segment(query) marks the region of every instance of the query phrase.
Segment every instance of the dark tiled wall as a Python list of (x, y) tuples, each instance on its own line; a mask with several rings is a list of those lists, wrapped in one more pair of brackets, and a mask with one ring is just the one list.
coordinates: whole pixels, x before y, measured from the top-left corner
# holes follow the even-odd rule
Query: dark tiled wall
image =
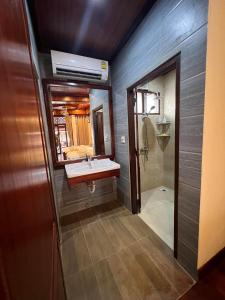
[[(180, 148), (179, 205), (178, 261), (196, 278), (197, 264), (198, 232), (200, 191), (201, 161), (204, 96), (205, 76), (206, 48), (208, 11), (208, 0), (159, 0), (113, 62), (112, 67), (112, 79), (116, 145), (116, 157), (121, 166), (121, 176), (118, 182), (118, 195), (130, 209), (131, 204), (130, 197), (128, 134), (127, 99), (126, 89), (135, 82), (164, 62), (181, 51), (181, 79), (180, 86), (181, 90), (180, 105)], [(126, 144), (120, 144), (121, 134), (126, 136)]]
[(56, 191), (57, 199), (60, 209), (60, 215), (69, 215), (75, 212), (83, 210), (87, 208), (99, 205), (116, 199), (116, 182), (113, 178), (108, 178), (101, 180), (96, 180), (96, 189), (95, 193), (91, 194), (88, 189), (86, 183), (82, 183), (72, 188), (68, 185), (64, 169), (58, 169), (54, 170), (54, 174)]

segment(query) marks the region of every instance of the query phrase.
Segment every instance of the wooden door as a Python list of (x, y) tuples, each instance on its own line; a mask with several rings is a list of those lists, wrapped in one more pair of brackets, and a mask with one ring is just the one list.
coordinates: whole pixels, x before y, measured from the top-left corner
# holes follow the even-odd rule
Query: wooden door
[(105, 151), (104, 130), (103, 110), (103, 106), (101, 106), (94, 110), (93, 111), (93, 124), (94, 130), (95, 148), (95, 154), (98, 155), (105, 155)]
[(104, 133), (103, 116), (103, 112), (98, 112), (96, 113), (97, 123), (97, 133), (98, 141), (97, 139), (98, 149), (99, 149), (98, 151), (99, 153), (97, 154), (103, 155), (105, 154), (104, 137)]
[[(59, 279), (54, 277), (55, 244), (53, 225), (55, 220), (54, 206), (52, 202), (51, 189), (48, 179), (48, 166), (45, 157), (45, 151), (38, 104), (28, 44), (27, 30), (25, 20), (22, 0), (2, 0), (0, 12), (0, 98), (0, 171), (0, 268), (0, 299), (25, 300), (45, 300), (54, 299), (54, 283)], [(57, 273), (62, 282), (61, 267)], [(63, 300), (65, 295), (63, 291), (61, 298)], [(57, 251), (57, 258), (60, 259)]]

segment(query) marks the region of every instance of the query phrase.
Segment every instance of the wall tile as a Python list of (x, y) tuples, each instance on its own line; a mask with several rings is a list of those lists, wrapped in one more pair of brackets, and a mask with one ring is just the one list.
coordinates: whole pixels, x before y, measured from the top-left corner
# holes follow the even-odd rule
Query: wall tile
[(179, 194), (178, 207), (178, 211), (185, 215), (189, 218), (193, 220), (194, 222), (198, 223), (199, 219), (199, 205), (200, 193), (200, 189), (187, 185), (183, 183), (179, 183)]
[(177, 53), (181, 52), (181, 72), (180, 127), (180, 168), (179, 189), (180, 233), (185, 232), (182, 242), (179, 243), (178, 252), (178, 259), (193, 276), (196, 276), (197, 257), (197, 253), (188, 248), (185, 243), (189, 243), (190, 247), (196, 249), (196, 241), (192, 236), (197, 238), (198, 234), (197, 226), (193, 226), (189, 234), (189, 229), (185, 220), (190, 217), (194, 222), (198, 223), (198, 218), (200, 195), (199, 191), (200, 183), (202, 140), (204, 97), (206, 50), (207, 34), (208, 0), (188, 0), (176, 1), (158, 0), (153, 7), (147, 16), (120, 52), (112, 64), (112, 80), (115, 121), (116, 143), (116, 157), (123, 162), (123, 166), (121, 170), (121, 178), (117, 180), (119, 189), (118, 193), (126, 205), (130, 208), (131, 204), (129, 198), (130, 182), (126, 172), (129, 168), (129, 149), (120, 146), (120, 135), (128, 135), (127, 102), (126, 91), (129, 86), (138, 80)]
[(185, 214), (179, 213), (178, 216), (178, 221), (179, 229), (178, 227), (179, 235), (179, 240), (195, 252), (198, 252), (198, 223), (194, 222), (193, 220), (188, 218)]
[(197, 154), (185, 152), (180, 152), (179, 163), (179, 182), (182, 183), (193, 186), (194, 187), (200, 188), (201, 180), (201, 154)]
[(179, 255), (178, 257), (178, 261), (193, 277), (193, 278), (197, 280), (198, 279), (197, 268), (197, 253), (193, 251), (189, 248), (182, 242), (179, 239), (178, 242), (178, 251)]
[(201, 153), (202, 149), (202, 144), (203, 124), (203, 116), (198, 116), (190, 117), (180, 119), (180, 151), (197, 153)]

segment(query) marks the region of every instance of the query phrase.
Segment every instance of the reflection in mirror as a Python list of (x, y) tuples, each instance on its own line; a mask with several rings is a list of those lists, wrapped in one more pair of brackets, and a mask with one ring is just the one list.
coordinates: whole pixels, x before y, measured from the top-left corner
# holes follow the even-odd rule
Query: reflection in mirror
[(111, 155), (111, 133), (109, 107), (109, 91), (78, 86), (57, 85), (51, 84), (49, 89), (51, 102), (53, 120), (54, 124), (54, 137), (58, 162), (63, 161), (80, 159), (88, 156)]

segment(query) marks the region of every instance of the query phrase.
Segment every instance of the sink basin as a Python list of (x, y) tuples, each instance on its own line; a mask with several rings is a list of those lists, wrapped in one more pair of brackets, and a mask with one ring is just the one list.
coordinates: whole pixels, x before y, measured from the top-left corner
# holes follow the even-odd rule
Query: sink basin
[(88, 161), (85, 161), (78, 163), (69, 164), (65, 165), (66, 174), (70, 185), (73, 185), (82, 182), (90, 181), (114, 176), (119, 176), (120, 172), (120, 165), (117, 163), (108, 159), (100, 159), (102, 160), (97, 160), (86, 162)]

